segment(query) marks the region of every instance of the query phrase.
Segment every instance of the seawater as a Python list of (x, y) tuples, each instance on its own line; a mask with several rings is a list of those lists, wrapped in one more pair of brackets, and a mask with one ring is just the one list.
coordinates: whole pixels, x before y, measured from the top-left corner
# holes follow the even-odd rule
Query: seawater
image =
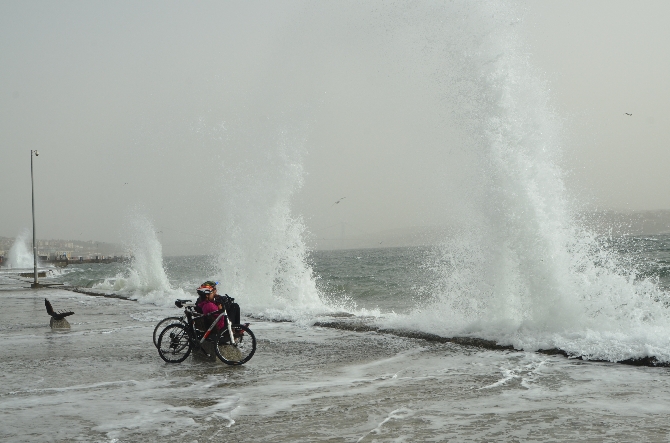
[[(436, 254), (442, 254), (441, 246), (317, 251), (309, 253), (307, 260), (324, 306), (321, 311), (306, 309), (302, 311), (299, 304), (288, 307), (286, 312), (268, 311), (267, 306), (259, 305), (253, 293), (232, 291), (220, 282), (220, 291), (234, 297), (247, 315), (270, 319), (289, 319), (304, 324), (313, 323), (323, 316), (339, 312), (351, 314), (372, 325), (387, 326), (446, 336), (465, 335), (490, 339), (502, 344), (509, 344), (505, 333), (480, 337), (481, 330), (451, 329), (454, 333), (448, 334), (450, 325), (446, 324), (436, 328), (426, 327), (421, 324), (426, 311), (441, 303), (440, 294), (434, 292), (435, 282), (442, 278), (442, 270), (434, 266)], [(56, 282), (117, 294), (163, 306), (171, 306), (176, 298), (196, 298), (195, 289), (202, 281), (219, 278), (218, 258), (214, 256), (192, 256), (188, 257), (165, 257), (163, 261), (164, 268), (157, 272), (165, 273), (167, 284), (161, 288), (152, 287), (138, 288), (115, 284), (120, 280), (131, 279), (136, 272), (130, 263), (92, 264), (70, 265), (64, 273), (54, 278)], [(629, 284), (640, 282), (653, 282), (658, 291), (667, 291), (670, 286), (670, 235), (628, 236), (602, 239), (603, 246), (618, 256), (622, 266), (620, 272), (630, 278)], [(632, 344), (639, 351), (623, 358), (618, 354), (600, 354), (600, 359), (612, 360), (653, 356), (665, 362), (664, 353), (654, 353), (643, 337), (635, 337), (641, 341)], [(613, 349), (613, 341), (603, 338), (593, 346), (601, 345), (603, 353)], [(657, 310), (669, 309), (665, 299), (657, 299)], [(566, 331), (574, 336), (580, 331)], [(582, 356), (589, 359), (590, 353)]]

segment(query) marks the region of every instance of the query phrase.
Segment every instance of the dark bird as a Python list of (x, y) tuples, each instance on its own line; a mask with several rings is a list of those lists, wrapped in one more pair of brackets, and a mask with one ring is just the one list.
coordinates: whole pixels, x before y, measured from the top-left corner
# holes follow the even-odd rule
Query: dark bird
[(338, 204), (344, 199), (347, 197), (343, 197), (341, 198), (335, 202), (334, 201), (333, 205)]
[(68, 312), (63, 311), (55, 312), (50, 302), (45, 297), (45, 304), (47, 312), (54, 320), (61, 320), (68, 316), (69, 316), (75, 313), (70, 311)]
[(632, 116), (632, 113), (625, 113), (625, 115)]

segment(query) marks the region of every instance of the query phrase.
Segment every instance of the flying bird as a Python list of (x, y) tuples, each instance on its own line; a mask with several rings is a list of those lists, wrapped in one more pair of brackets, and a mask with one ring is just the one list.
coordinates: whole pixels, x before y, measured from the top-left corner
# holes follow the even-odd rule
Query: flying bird
[(625, 113), (625, 115), (632, 116), (632, 113)]
[(68, 316), (69, 316), (75, 313), (74, 312), (68, 311), (69, 312), (61, 311), (54, 311), (54, 310), (50, 302), (45, 297), (45, 304), (47, 312), (54, 320), (61, 320)]
[(333, 205), (338, 204), (347, 197), (343, 197), (341, 198), (335, 202), (334, 201)]

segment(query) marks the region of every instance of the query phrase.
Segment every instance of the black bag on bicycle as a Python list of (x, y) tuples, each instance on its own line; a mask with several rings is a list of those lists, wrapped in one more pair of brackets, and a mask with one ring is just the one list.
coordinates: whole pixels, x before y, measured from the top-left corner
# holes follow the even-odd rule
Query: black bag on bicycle
[(225, 296), (217, 295), (215, 298), (214, 302), (221, 305), (226, 311), (230, 320), (233, 325), (240, 323), (240, 308), (238, 304), (234, 302), (235, 299), (231, 297), (227, 294), (223, 295)]

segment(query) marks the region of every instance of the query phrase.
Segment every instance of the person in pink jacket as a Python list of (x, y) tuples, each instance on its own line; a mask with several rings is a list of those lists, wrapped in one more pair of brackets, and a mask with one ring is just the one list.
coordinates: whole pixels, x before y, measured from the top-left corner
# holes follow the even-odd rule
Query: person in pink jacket
[[(197, 305), (205, 316), (206, 315), (221, 310), (223, 306), (216, 303), (215, 299), (217, 295), (216, 285), (206, 285), (210, 282), (206, 282), (197, 291), (201, 296), (197, 303)], [(217, 324), (218, 330), (222, 330), (226, 327), (225, 318), (221, 318)], [(208, 318), (207, 324), (210, 324), (217, 316), (213, 315)]]

